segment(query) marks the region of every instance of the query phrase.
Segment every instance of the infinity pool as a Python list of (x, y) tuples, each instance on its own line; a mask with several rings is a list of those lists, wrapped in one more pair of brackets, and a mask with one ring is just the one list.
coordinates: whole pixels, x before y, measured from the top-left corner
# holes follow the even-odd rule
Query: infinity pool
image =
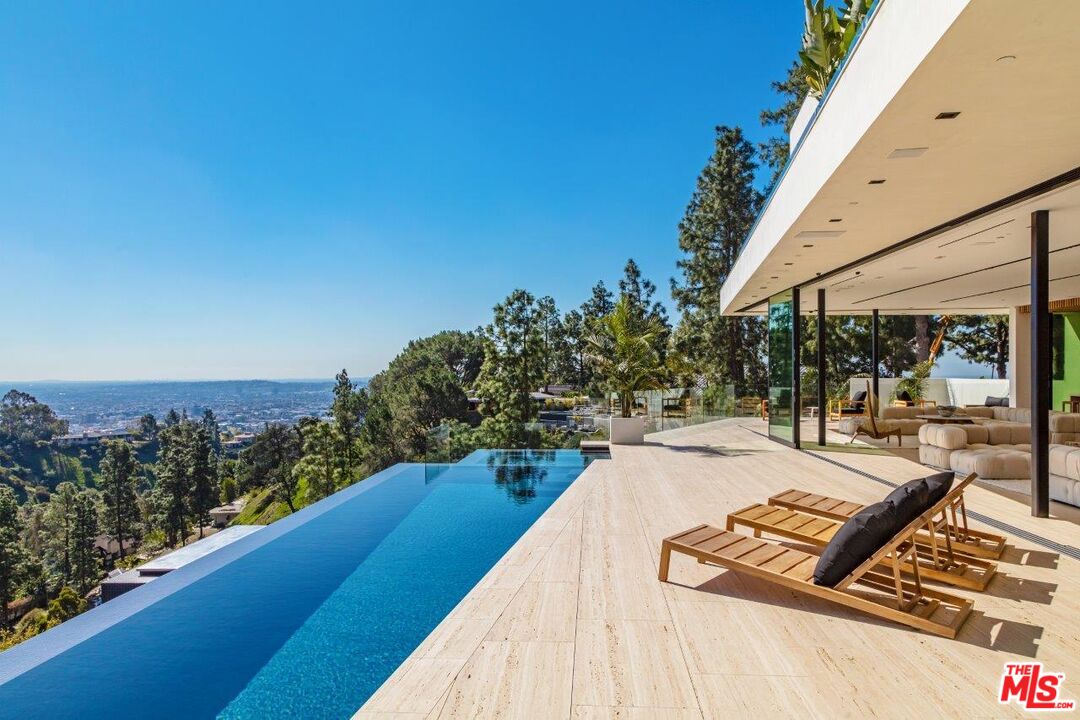
[(576, 451), (478, 451), (456, 465), (398, 465), (0, 655), (0, 702), (4, 716), (62, 718), (263, 718), (268, 717), (347, 718), (360, 706), (583, 470), (589, 461)]

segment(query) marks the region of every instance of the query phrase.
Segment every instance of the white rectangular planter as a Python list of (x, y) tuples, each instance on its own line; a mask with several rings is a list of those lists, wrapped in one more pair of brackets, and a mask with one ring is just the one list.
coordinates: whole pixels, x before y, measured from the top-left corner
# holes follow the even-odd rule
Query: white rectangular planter
[(645, 418), (641, 416), (628, 418), (614, 417), (610, 418), (609, 436), (611, 444), (628, 445), (640, 445), (644, 443)]

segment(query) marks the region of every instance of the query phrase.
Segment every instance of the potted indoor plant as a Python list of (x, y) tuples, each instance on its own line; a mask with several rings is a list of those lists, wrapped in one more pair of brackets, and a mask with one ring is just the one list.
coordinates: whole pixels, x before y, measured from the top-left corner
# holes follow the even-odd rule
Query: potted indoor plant
[(605, 388), (618, 395), (619, 415), (610, 418), (610, 442), (614, 444), (642, 444), (644, 440), (645, 417), (632, 417), (635, 393), (662, 388), (665, 375), (665, 367), (655, 347), (660, 328), (657, 322), (637, 317), (625, 295), (616, 305), (612, 312), (599, 320), (593, 332), (587, 339), (589, 349), (588, 356), (604, 380)]

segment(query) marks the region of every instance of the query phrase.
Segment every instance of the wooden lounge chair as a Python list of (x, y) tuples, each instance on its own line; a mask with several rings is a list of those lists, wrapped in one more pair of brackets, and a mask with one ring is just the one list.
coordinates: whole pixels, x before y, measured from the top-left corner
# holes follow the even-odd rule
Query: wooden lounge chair
[[(946, 532), (954, 550), (957, 554), (986, 559), (999, 559), (1005, 551), (1007, 536), (969, 528), (963, 491), (964, 485), (957, 494), (955, 488), (947, 495), (953, 499), (947, 509), (951, 517), (951, 522), (939, 532)], [(820, 495), (797, 489), (790, 489), (768, 498), (768, 505), (839, 521), (844, 521), (864, 508), (861, 504)], [(921, 532), (915, 537), (919, 544), (925, 546), (930, 544), (930, 536)]]
[[(662, 544), (659, 569), (659, 581), (668, 581), (671, 552), (693, 556), (701, 563), (710, 563), (912, 627), (953, 639), (973, 608), (972, 600), (923, 586), (918, 563), (912, 563), (912, 580), (903, 579), (899, 568), (916, 551), (913, 536), (917, 530), (931, 520), (939, 504), (903, 528), (834, 587), (815, 584), (813, 576), (818, 556), (778, 544), (707, 525), (700, 525), (665, 539)], [(892, 574), (885, 574), (876, 569), (891, 557)]]
[[(972, 474), (954, 488), (946, 496), (939, 516), (929, 521), (914, 537), (916, 552), (900, 566), (905, 573), (915, 573), (913, 564), (917, 564), (922, 578), (977, 591), (984, 591), (997, 569), (996, 563), (976, 558), (960, 558), (954, 554), (949, 532), (940, 532), (949, 522), (946, 511), (954, 498), (949, 496), (962, 493), (964, 488), (976, 477)], [(845, 521), (828, 519), (785, 508), (762, 504), (756, 504), (727, 515), (727, 530), (734, 530), (737, 525), (752, 529), (755, 537), (767, 533), (814, 546), (826, 546)], [(884, 563), (890, 569), (892, 557), (886, 557)]]
[(869, 380), (867, 386), (867, 395), (864, 407), (865, 411), (865, 419), (857, 425), (857, 429), (848, 444), (852, 443), (860, 434), (865, 435), (873, 439), (885, 439), (887, 444), (894, 435), (898, 441), (898, 446), (902, 446), (902, 432), (899, 425), (893, 421), (876, 418), (878, 405), (877, 398), (871, 390)]

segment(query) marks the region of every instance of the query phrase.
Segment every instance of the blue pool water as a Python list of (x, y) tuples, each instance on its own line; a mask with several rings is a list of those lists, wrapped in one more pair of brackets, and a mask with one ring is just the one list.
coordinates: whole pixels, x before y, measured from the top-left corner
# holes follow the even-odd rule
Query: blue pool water
[[(229, 549), (242, 554), (208, 573), (199, 563), (220, 562), (211, 555), (86, 614), (9, 652), (43, 652), (48, 658), (0, 685), (0, 714), (16, 717), (143, 718), (263, 718), (268, 717), (349, 718), (589, 463), (577, 451), (525, 452), (478, 451), (456, 465), (400, 465), (242, 540)], [(181, 583), (177, 590), (49, 658), (49, 636), (121, 603), (138, 603), (138, 595), (168, 583)], [(184, 585), (184, 573), (194, 576), (204, 575)], [(0, 655), (0, 677), (3, 673), (6, 653)]]

